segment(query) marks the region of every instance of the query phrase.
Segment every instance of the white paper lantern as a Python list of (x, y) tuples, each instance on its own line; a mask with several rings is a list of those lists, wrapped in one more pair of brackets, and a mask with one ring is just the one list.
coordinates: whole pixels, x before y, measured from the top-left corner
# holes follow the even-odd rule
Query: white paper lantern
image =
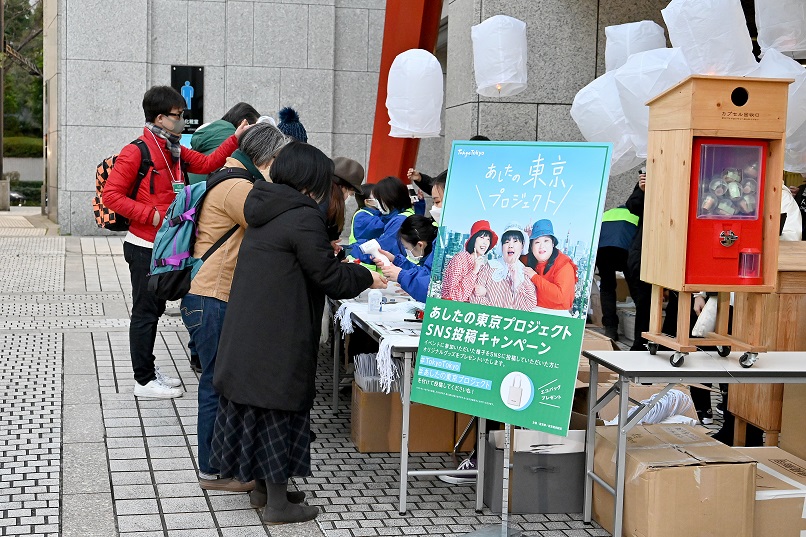
[(769, 49), (775, 49), (782, 52), (795, 52), (806, 51), (806, 3), (802, 0), (755, 0), (755, 7), (756, 25), (758, 29), (758, 41), (763, 54)]
[(752, 52), (752, 43), (740, 0), (672, 0), (666, 8), (661, 11), (673, 46), (682, 50), (693, 73), (697, 74), (731, 76), (743, 76), (756, 68), (757, 63)]
[(632, 139), (632, 134), (626, 121), (618, 95), (613, 72), (607, 72), (584, 87), (575, 96), (570, 112), (585, 139), (590, 142), (608, 142), (613, 144), (610, 175), (618, 175), (627, 171), (641, 163), (643, 159), (637, 157)]
[(633, 134), (633, 139), (637, 155), (646, 159), (647, 153), (649, 110), (645, 103), (692, 74), (685, 57), (678, 48), (662, 48), (631, 55), (625, 64), (613, 73), (619, 97), (628, 125)]
[(527, 50), (526, 23), (508, 16), (496, 15), (471, 28), (471, 36), (473, 45), (474, 67), (478, 93), (483, 96), (492, 97), (506, 97), (515, 95), (523, 91), (527, 85)]
[(393, 62), (389, 72), (386, 105), (390, 119), (389, 123), (391, 127), (389, 136), (403, 138), (416, 138), (439, 137), (441, 128), (440, 116), (443, 106), (443, 74), (440, 64), (434, 55), (422, 49), (411, 49), (398, 55)]
[(762, 59), (757, 69), (748, 75), (752, 77), (794, 79), (788, 88), (788, 102), (786, 132), (787, 140), (806, 122), (806, 68), (795, 60), (774, 49), (769, 49)]
[(806, 174), (806, 122), (801, 127), (794, 132), (791, 137), (787, 137), (785, 149), (784, 169), (789, 172)]
[(641, 52), (666, 47), (666, 40), (664, 30), (661, 26), (652, 21), (641, 21), (637, 22), (605, 27), (606, 43), (605, 54), (606, 70), (610, 71), (619, 68), (626, 62), (630, 55)]
[(788, 101), (786, 131), (786, 145), (784, 169), (791, 172), (806, 173), (806, 68), (793, 59), (774, 49), (768, 49), (756, 70), (749, 75), (753, 77), (795, 79), (788, 87)]

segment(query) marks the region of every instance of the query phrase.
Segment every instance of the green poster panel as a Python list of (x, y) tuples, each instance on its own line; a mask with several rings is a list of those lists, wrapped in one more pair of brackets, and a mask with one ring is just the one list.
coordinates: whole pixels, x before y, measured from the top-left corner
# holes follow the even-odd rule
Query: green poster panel
[(454, 142), (441, 220), (412, 389), (413, 401), (560, 435), (567, 433), (595, 263), (595, 256), (609, 170), (611, 145), (588, 143), (496, 142)]

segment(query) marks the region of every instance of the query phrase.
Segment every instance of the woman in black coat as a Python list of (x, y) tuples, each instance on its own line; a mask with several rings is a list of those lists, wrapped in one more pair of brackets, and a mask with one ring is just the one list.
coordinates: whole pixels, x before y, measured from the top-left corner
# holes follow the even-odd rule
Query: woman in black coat
[(299, 142), (292, 142), (282, 149), (270, 168), (271, 183), (259, 179), (245, 201), (244, 214), (248, 225), (240, 250), (217, 356), (214, 384), (221, 397), (212, 442), (211, 464), (220, 469), (220, 475), (247, 482), (253, 479), (266, 482), (267, 501), (263, 514), (264, 522), (272, 524), (307, 521), (317, 517), (318, 507), (299, 504), (305, 495), (287, 493), (288, 478), (310, 476), (309, 413), (314, 401), (318, 348), (325, 295), (335, 298), (351, 298), (370, 287), (385, 287), (385, 280), (377, 273), (355, 264), (339, 263), (328, 240), (324, 215), (317, 204), (329, 198), (334, 166), (331, 160), (315, 147)]

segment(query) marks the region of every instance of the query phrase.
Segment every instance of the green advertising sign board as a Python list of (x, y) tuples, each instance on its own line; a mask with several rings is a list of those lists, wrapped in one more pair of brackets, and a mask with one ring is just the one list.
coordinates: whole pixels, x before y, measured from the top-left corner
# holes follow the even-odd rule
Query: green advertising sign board
[(439, 234), (436, 242), (432, 274), (412, 388), (413, 401), (560, 435), (567, 433), (594, 268), (596, 249), (609, 169), (611, 145), (588, 143), (496, 142), (454, 142)]

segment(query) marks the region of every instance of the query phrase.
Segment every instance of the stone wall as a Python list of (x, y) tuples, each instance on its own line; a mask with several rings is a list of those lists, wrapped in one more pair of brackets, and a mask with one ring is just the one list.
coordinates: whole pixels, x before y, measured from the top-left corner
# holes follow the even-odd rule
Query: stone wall
[(47, 72), (60, 92), (58, 115), (53, 137), (58, 139), (58, 219), (63, 233), (98, 234), (89, 205), (94, 189), (94, 170), (98, 162), (141, 134), (143, 120), (141, 96), (151, 85), (170, 84), (170, 65), (200, 65), (205, 67), (205, 122), (216, 119), (239, 100), (251, 103), (262, 113), (276, 117), (280, 107), (291, 106), (298, 111), (312, 143), (331, 156), (347, 156), (366, 164), (372, 131), (386, 0), (288, 0), (278, 1), (246, 0), (131, 0), (125, 3), (91, 0), (46, 0), (54, 19), (61, 19), (64, 39), (58, 39), (58, 58)]

